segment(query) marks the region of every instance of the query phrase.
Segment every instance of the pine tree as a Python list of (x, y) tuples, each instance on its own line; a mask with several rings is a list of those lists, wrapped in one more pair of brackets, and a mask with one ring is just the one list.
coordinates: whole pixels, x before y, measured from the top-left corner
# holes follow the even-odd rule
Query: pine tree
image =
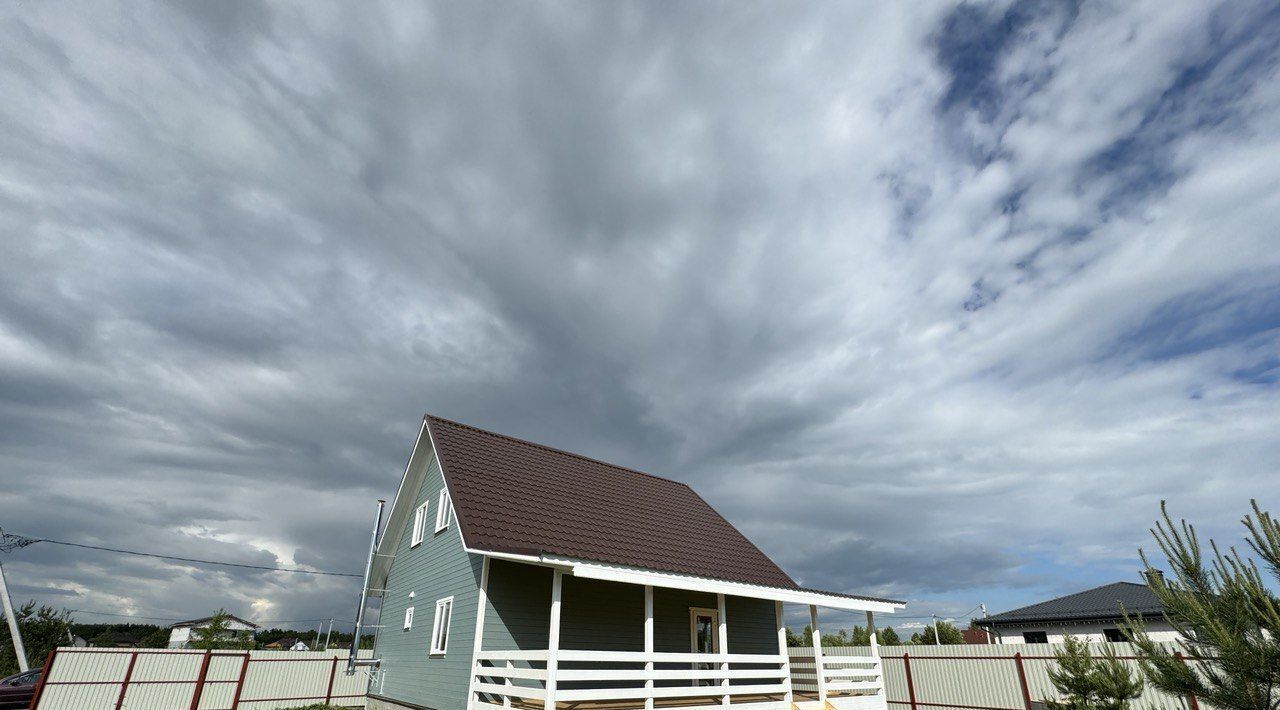
[(896, 631), (891, 626), (877, 632), (879, 645), (886, 646), (893, 646), (902, 645), (902, 641)]
[(1061, 701), (1045, 701), (1048, 706), (1057, 710), (1127, 710), (1130, 702), (1140, 696), (1143, 690), (1143, 682), (1116, 657), (1114, 649), (1108, 646), (1104, 649), (1102, 658), (1093, 658), (1090, 654), (1088, 644), (1068, 635), (1062, 648), (1054, 652), (1056, 667), (1049, 668), (1047, 676), (1063, 697)]
[[(1166, 619), (1183, 638), (1179, 645), (1186, 661), (1174, 655), (1174, 651), (1154, 641), (1145, 633), (1140, 619), (1128, 618), (1125, 629), (1138, 647), (1144, 675), (1153, 686), (1173, 695), (1197, 697), (1204, 703), (1223, 710), (1280, 710), (1280, 599), (1267, 588), (1257, 562), (1242, 555), (1233, 547), (1224, 554), (1211, 539), (1212, 558), (1207, 565), (1194, 527), (1182, 519), (1176, 526), (1162, 501), (1162, 518), (1151, 532), (1172, 567), (1171, 579), (1160, 575), (1142, 552), (1149, 585), (1163, 605)], [(1280, 583), (1280, 523), (1252, 501), (1254, 516), (1245, 515), (1242, 522), (1248, 532), (1247, 543), (1276, 583)]]

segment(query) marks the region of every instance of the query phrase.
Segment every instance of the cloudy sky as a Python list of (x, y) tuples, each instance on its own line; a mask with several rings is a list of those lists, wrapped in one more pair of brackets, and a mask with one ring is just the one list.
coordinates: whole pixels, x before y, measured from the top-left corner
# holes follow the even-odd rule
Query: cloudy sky
[[(984, 601), (993, 612), (1137, 574), (1136, 552), (1163, 499), (1211, 533), (1234, 540), (1251, 496), (1280, 509), (1280, 11), (1273, 2), (1106, 2), (558, 3), (136, 4), (6, 3), (0, 21), (0, 527), (34, 536), (251, 563), (359, 572), (374, 499), (392, 496), (425, 411), (688, 481), (805, 585), (909, 598), (911, 614), (963, 614)], [(15, 595), (73, 608), (165, 618), (202, 615), (219, 606), (265, 621), (352, 616), (359, 581), (199, 568), (39, 544), (2, 558)]]

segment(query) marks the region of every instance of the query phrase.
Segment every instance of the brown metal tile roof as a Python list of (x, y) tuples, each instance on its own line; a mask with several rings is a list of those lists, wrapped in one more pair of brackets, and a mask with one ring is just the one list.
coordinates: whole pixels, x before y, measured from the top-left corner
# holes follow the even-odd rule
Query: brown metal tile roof
[(473, 549), (531, 555), (546, 554), (795, 590), (796, 583), (687, 485), (570, 453), (428, 415), (425, 419), (442, 466), (465, 543)]

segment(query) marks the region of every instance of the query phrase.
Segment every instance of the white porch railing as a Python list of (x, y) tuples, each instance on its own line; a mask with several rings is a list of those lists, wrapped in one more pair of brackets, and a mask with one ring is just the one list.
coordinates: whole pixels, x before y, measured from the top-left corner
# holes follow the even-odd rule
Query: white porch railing
[[(885, 710), (887, 706), (881, 660), (878, 656), (837, 654), (828, 652), (821, 653), (820, 665), (812, 647), (797, 647), (789, 649), (795, 691), (806, 696), (816, 696), (825, 689), (827, 701), (838, 710)], [(797, 698), (797, 705), (803, 709), (809, 705)], [(823, 682), (818, 684), (819, 666)]]
[[(555, 702), (634, 702), (636, 708), (653, 707), (652, 700), (682, 699), (706, 701), (681, 710), (721, 708), (728, 703), (743, 710), (788, 710), (791, 688), (787, 657), (773, 654), (698, 654), (563, 650), (557, 651), (554, 690), (548, 691), (548, 651), (480, 651), (477, 655), (472, 707), (499, 710), (516, 705), (554, 707)], [(548, 703), (548, 692), (554, 695)]]

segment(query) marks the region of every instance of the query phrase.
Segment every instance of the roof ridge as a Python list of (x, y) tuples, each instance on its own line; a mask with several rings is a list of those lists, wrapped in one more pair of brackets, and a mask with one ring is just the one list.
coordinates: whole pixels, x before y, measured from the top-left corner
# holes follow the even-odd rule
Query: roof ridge
[(423, 418), (460, 427), (484, 434), (508, 440), (516, 443), (533, 447), (585, 461), (606, 466), (617, 470), (683, 486), (696, 493), (688, 483), (671, 478), (657, 475), (555, 447), (525, 439), (485, 429), (428, 413)]

